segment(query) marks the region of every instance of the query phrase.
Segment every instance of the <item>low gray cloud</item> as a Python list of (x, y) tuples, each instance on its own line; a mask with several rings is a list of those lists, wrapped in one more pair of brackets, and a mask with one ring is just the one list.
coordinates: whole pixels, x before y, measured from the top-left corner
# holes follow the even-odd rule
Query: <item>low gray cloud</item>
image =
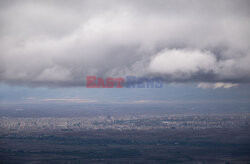
[(161, 77), (167, 82), (195, 82), (214, 83), (218, 82), (231, 83), (246, 83), (250, 82), (250, 5), (249, 1), (205, 1), (201, 0), (193, 1), (167, 1), (163, 0), (149, 1), (80, 1), (75, 0), (71, 1), (1, 1), (0, 14), (0, 79), (3, 83), (37, 86), (84, 86), (85, 76), (92, 75), (103, 77), (132, 75), (136, 76)]

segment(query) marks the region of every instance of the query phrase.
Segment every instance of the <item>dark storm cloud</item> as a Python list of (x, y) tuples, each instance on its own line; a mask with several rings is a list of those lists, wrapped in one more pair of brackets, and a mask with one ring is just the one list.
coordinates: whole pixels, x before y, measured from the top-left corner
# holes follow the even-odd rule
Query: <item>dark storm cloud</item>
[(35, 85), (74, 86), (82, 85), (86, 75), (94, 75), (103, 77), (112, 76), (123, 76), (132, 75), (137, 76), (162, 77), (168, 82), (217, 82), (238, 83), (250, 81), (250, 16), (249, 1), (175, 1), (95, 1), (1, 1), (0, 20), (0, 80), (5, 83)]

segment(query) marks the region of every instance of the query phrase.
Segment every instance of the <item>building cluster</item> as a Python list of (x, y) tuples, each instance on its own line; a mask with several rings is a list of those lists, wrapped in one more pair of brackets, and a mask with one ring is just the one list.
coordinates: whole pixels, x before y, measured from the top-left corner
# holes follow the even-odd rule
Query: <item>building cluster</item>
[(181, 129), (186, 128), (197, 129), (220, 128), (235, 128), (248, 127), (250, 124), (250, 115), (219, 115), (214, 116), (210, 115), (199, 116), (195, 115), (177, 115), (155, 116), (143, 116), (129, 116), (123, 117), (105, 116), (101, 116), (89, 118), (85, 117), (77, 118), (10, 118), (4, 117), (0, 118), (0, 130), (19, 131), (24, 131), (29, 130), (33, 131), (46, 130), (58, 130), (67, 131), (99, 129), (129, 130), (139, 130), (162, 129)]

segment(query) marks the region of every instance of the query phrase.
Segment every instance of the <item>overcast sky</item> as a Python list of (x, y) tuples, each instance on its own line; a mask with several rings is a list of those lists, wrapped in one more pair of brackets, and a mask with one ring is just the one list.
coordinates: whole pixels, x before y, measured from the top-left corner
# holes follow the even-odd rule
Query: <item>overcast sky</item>
[[(238, 102), (250, 103), (250, 1), (236, 0), (215, 1), (195, 0), (180, 1), (176, 0), (128, 0), (124, 1), (114, 0), (97, 1), (63, 0), (29, 0), (25, 1), (13, 0), (0, 0), (0, 109), (5, 109), (7, 103), (49, 103), (53, 102), (60, 103), (98, 103), (102, 102), (113, 103), (129, 103), (133, 104), (195, 102)], [(124, 77), (128, 76), (147, 77), (160, 77), (165, 81), (163, 89), (86, 89), (86, 76), (109, 77)]]
[(250, 1), (235, 0), (215, 1), (190, 0), (186, 1), (168, 0), (107, 1), (97, 1), (93, 0), (85, 1), (62, 1), (14, 1), (2, 0), (0, 6), (0, 81), (9, 84), (40, 86), (82, 86), (87, 75), (121, 77), (132, 75), (140, 77), (162, 77), (167, 82), (201, 82), (200, 87), (208, 87), (214, 82), (227, 83), (231, 85), (250, 82)]

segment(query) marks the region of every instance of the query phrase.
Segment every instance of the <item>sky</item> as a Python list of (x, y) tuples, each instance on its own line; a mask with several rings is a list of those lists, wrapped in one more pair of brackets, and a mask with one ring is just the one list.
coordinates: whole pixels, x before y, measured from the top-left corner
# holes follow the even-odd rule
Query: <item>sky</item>
[[(49, 1), (35, 0), (20, 1), (16, 0), (11, 1), (3, 0), (0, 3), (0, 103), (44, 103), (55, 102), (96, 103), (100, 102), (121, 103), (166, 103), (187, 101), (194, 102), (220, 101), (225, 102), (250, 102), (250, 44), (250, 2), (246, 0), (222, 0), (218, 1), (192, 0), (183, 1), (177, 0), (129, 0), (125, 1), (115, 0), (100, 1), (96, 0)], [(118, 77), (135, 76), (139, 78), (161, 78), (164, 83), (164, 87), (160, 89), (137, 89), (86, 89), (86, 76), (93, 76), (105, 78), (110, 77)]]

